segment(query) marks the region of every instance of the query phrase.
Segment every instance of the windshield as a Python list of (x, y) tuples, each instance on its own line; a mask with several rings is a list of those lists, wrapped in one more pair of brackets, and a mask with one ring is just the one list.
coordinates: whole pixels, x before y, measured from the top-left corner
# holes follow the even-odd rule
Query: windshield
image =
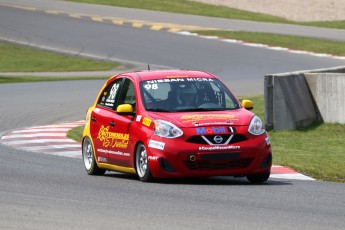
[(211, 78), (178, 78), (172, 79), (165, 79), (142, 81), (141, 84), (141, 94), (143, 101), (146, 110), (151, 111), (171, 112), (184, 111), (213, 111), (238, 109), (240, 107), (237, 101), (227, 88), (217, 79)]

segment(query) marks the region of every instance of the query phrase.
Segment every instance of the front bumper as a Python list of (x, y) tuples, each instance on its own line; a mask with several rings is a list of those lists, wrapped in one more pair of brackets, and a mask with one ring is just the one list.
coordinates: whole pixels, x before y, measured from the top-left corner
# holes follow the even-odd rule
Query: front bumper
[(148, 148), (149, 167), (153, 176), (159, 178), (182, 177), (198, 177), (221, 176), (237, 176), (270, 173), (272, 162), (272, 151), (266, 134), (260, 136), (256, 136), (240, 143), (240, 144), (218, 146), (203, 145), (187, 143), (181, 139), (166, 139), (154, 137), (156, 142), (164, 143), (164, 148), (159, 149), (155, 148)]

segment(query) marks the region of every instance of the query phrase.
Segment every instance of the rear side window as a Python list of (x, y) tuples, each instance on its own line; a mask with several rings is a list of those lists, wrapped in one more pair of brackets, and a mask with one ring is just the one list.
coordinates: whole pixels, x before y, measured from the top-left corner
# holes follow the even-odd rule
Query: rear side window
[(117, 79), (106, 87), (101, 94), (100, 98), (99, 99), (98, 104), (105, 107), (113, 110), (115, 109), (115, 105), (118, 99), (120, 94), (120, 90), (122, 81), (122, 79)]

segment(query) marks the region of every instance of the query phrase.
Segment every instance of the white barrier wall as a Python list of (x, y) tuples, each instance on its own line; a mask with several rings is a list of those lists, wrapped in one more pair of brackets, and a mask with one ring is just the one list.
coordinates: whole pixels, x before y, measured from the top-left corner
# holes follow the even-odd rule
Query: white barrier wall
[(333, 73), (304, 73), (305, 77), (309, 86), (311, 93), (314, 99), (317, 106), (319, 112), (324, 122), (331, 123), (338, 123), (345, 124), (345, 74)]
[(322, 121), (332, 123), (341, 123), (345, 124), (345, 67), (338, 67), (336, 68), (326, 69), (267, 75), (265, 77), (265, 123), (268, 130), (273, 129), (277, 130), (288, 129), (294, 129), (307, 126), (316, 121)]

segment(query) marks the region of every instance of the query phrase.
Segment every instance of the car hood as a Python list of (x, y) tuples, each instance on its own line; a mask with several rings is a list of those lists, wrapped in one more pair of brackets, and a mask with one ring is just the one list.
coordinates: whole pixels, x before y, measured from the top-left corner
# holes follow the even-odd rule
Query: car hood
[(200, 126), (219, 125), (229, 125), (238, 126), (249, 125), (251, 120), (254, 115), (253, 113), (247, 110), (243, 109), (237, 109), (239, 110), (223, 111), (197, 112), (188, 112), (166, 113), (150, 113), (150, 116), (154, 119), (160, 119), (168, 121), (180, 127), (187, 127), (185, 128), (192, 127)]

